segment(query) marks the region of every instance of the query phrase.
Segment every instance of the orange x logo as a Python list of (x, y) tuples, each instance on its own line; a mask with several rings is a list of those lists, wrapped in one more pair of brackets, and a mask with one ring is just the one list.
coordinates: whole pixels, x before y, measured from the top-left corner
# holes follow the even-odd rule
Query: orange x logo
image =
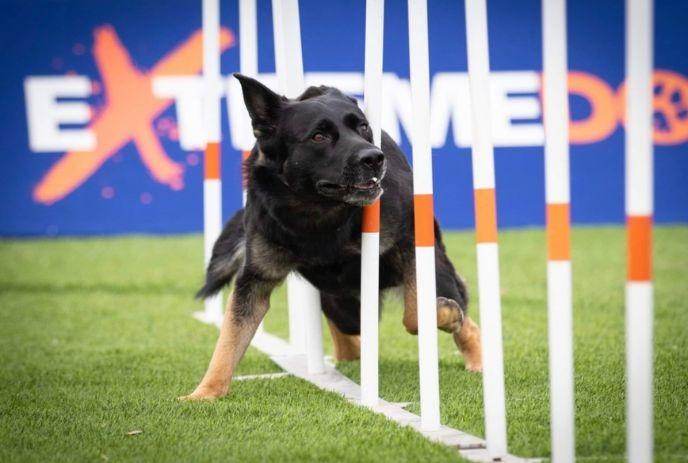
[[(163, 75), (186, 75), (199, 73), (202, 68), (202, 31), (197, 31), (190, 38), (167, 54), (147, 73), (140, 72), (134, 65), (126, 49), (111, 26), (105, 26), (95, 29), (93, 54), (103, 82), (107, 104), (96, 117), (91, 126), (98, 144), (97, 148), (91, 152), (69, 151), (53, 165), (33, 190), (33, 197), (36, 202), (49, 205), (59, 201), (79, 187), (124, 146), (130, 142), (134, 143), (144, 164), (154, 179), (176, 190), (183, 188), (183, 166), (170, 158), (164, 150), (153, 128), (154, 120), (173, 103), (173, 99), (159, 99), (154, 96), (152, 90), (152, 78)], [(220, 35), (220, 47), (223, 52), (234, 43), (230, 30), (222, 29)]]

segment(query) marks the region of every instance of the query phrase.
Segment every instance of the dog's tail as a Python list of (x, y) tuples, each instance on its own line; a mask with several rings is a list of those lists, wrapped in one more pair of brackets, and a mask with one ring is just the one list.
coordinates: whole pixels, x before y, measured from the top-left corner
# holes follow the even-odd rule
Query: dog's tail
[(202, 288), (199, 289), (195, 296), (199, 299), (204, 299), (213, 296), (219, 292), (222, 288), (230, 283), (243, 264), (245, 253), (245, 237), (243, 220), (244, 216), (244, 210), (240, 209), (225, 226), (221, 234), (214, 245), (212, 255), (206, 271), (205, 282)]

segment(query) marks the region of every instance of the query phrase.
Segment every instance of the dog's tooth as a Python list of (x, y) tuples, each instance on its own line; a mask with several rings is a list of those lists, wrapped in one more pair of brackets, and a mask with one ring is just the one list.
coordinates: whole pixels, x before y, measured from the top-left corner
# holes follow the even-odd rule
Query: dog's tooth
[(378, 180), (378, 178), (377, 177), (373, 177), (372, 180), (373, 182), (377, 182)]

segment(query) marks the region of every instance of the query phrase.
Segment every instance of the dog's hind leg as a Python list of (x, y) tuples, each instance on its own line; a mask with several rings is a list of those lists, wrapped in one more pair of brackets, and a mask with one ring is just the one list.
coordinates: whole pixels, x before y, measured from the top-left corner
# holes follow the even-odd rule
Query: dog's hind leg
[(462, 326), (459, 330), (452, 333), (455, 342), (463, 354), (466, 370), (478, 372), (482, 370), (482, 354), (480, 332), (478, 325), (469, 317), (465, 316)]
[[(442, 246), (438, 245), (436, 249), (436, 277), (437, 299), (437, 326), (440, 330), (451, 333), (464, 358), (466, 369), (470, 371), (480, 371), (482, 367), (481, 354), (480, 332), (476, 324), (466, 315), (467, 301), (467, 293), (464, 283), (457, 275)], [(403, 323), (407, 331), (414, 335), (418, 333), (416, 281), (415, 274), (415, 261), (407, 269), (404, 280), (404, 300), (405, 306)]]
[(360, 359), (360, 335), (349, 335), (341, 332), (333, 322), (329, 319), (327, 319), (329, 329), (333, 342), (335, 359), (338, 361), (350, 361)]
[(355, 360), (360, 358), (360, 328), (359, 309), (360, 303), (358, 299), (351, 297), (337, 297), (323, 293), (321, 293), (321, 303), (323, 311), (326, 316), (334, 347), (335, 359), (338, 361), (348, 361)]
[(193, 400), (214, 399), (225, 396), (229, 392), (233, 371), (243, 356), (258, 326), (268, 309), (270, 293), (278, 282), (263, 279), (253, 274), (243, 271), (237, 278), (235, 291), (230, 295), (226, 312), (217, 342), (206, 373), (200, 383), (192, 393), (186, 396), (180, 397), (181, 400)]

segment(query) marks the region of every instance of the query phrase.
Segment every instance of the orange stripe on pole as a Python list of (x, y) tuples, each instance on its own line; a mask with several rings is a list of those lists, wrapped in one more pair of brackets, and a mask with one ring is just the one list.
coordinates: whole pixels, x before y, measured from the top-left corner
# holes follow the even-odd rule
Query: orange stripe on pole
[(204, 179), (220, 179), (220, 148), (219, 143), (214, 142), (207, 144), (205, 152), (205, 160)]
[(242, 153), (242, 163), (241, 167), (242, 179), (242, 189), (246, 191), (248, 184), (248, 167), (247, 162), (251, 152), (250, 150), (243, 150)]
[(367, 233), (372, 233), (380, 231), (380, 198), (372, 204), (363, 208), (362, 219), (362, 232)]
[(419, 194), (414, 196), (414, 210), (415, 232), (415, 246), (434, 246), (435, 242), (434, 229), (434, 222), (433, 199), (432, 194)]
[(547, 227), (548, 259), (551, 261), (566, 261), (570, 260), (570, 208), (568, 203), (557, 203), (555, 204), (547, 204)]
[(494, 188), (474, 189), (474, 199), (476, 222), (476, 239), (478, 243), (497, 243), (497, 237), (496, 201)]
[(652, 229), (652, 216), (627, 216), (627, 225), (628, 281), (649, 281), (651, 278), (651, 251)]

